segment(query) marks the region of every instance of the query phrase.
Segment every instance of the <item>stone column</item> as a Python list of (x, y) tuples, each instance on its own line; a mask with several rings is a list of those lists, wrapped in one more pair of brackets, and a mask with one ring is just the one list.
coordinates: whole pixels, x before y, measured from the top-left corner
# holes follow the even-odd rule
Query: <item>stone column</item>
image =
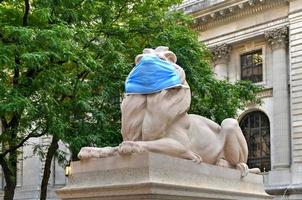
[(221, 44), (223, 45), (218, 45), (211, 48), (210, 48), (212, 52), (213, 56), (214, 69), (215, 77), (219, 80), (223, 80), (227, 79), (228, 75), (227, 69), (230, 55), (231, 47), (230, 45), (226, 44)]
[(267, 40), (269, 45), (272, 49), (273, 63), (272, 61), (273, 72), (273, 128), (271, 136), (271, 154), (272, 170), (289, 168), (290, 164), (290, 142), (289, 109), (289, 94), (288, 77), (288, 73), (287, 54), (286, 49), (288, 38), (288, 27), (282, 27), (265, 32), (265, 37)]

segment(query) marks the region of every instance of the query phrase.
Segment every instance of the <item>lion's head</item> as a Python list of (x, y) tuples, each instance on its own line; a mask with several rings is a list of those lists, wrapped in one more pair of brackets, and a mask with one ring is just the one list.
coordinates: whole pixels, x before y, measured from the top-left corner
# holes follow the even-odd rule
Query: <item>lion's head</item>
[(154, 49), (150, 48), (146, 48), (143, 50), (143, 54), (140, 54), (135, 57), (135, 64), (138, 64), (145, 53), (146, 54), (153, 54), (164, 60), (174, 63), (176, 63), (177, 59), (176, 55), (171, 51), (170, 51), (168, 47), (162, 46), (160, 46)]

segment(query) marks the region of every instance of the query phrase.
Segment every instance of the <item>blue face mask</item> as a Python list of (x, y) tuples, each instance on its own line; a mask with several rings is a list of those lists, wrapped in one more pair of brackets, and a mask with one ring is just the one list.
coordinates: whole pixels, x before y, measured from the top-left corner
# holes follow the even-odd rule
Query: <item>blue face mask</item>
[(125, 85), (125, 92), (128, 94), (147, 94), (159, 92), (165, 89), (176, 87), (181, 85), (181, 82), (179, 74), (176, 71), (174, 66), (170, 63), (166, 61), (161, 59), (155, 55), (144, 55), (141, 60), (134, 68), (130, 73), (127, 78)]

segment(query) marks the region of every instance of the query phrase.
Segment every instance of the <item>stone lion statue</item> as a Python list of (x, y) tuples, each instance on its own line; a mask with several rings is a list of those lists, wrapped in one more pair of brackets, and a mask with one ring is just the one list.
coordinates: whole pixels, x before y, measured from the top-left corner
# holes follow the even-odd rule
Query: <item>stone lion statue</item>
[[(197, 163), (204, 162), (210, 164), (239, 169), (242, 172), (242, 176), (246, 176), (249, 172), (256, 173), (260, 172), (259, 169), (249, 169), (246, 164), (248, 156), (248, 150), (246, 141), (236, 119), (227, 118), (220, 125), (204, 117), (186, 113), (189, 109), (191, 100), (191, 94), (189, 86), (186, 81), (185, 72), (180, 66), (176, 64), (177, 56), (166, 47), (158, 47), (155, 49), (144, 49), (143, 54), (136, 56), (135, 61), (136, 66), (129, 75), (126, 82), (126, 93), (121, 105), (122, 121), (122, 130), (123, 142), (117, 147), (106, 147), (102, 148), (88, 147), (83, 147), (77, 156), (81, 159), (87, 159), (93, 157), (103, 157), (112, 156), (116, 154), (124, 154), (139, 153), (145, 151), (155, 152), (193, 161)], [(157, 86), (169, 82), (158, 89)], [(177, 82), (170, 80), (176, 77)], [(130, 90), (127, 93), (127, 84)], [(165, 69), (169, 69), (167, 73)], [(156, 68), (160, 66), (163, 68)]]

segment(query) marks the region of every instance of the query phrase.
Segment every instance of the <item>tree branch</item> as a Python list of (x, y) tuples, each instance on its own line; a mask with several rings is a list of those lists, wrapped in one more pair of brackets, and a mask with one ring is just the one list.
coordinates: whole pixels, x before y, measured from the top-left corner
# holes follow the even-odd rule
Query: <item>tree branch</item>
[(15, 146), (8, 149), (2, 153), (0, 155), (0, 159), (5, 157), (7, 154), (15, 151), (19, 148), (23, 146), (26, 141), (30, 138), (39, 137), (44, 136), (42, 135), (46, 134), (47, 130), (45, 130), (42, 132), (38, 134), (35, 134), (35, 132), (36, 132), (38, 128), (35, 129), (25, 137), (23, 138), (19, 144)]
[(92, 42), (97, 39), (98, 36), (95, 36), (87, 42), (83, 47), (83, 49), (86, 49), (90, 44)]
[[(111, 24), (111, 26), (122, 16), (122, 12), (124, 8), (128, 5), (128, 1), (125, 1), (124, 3), (119, 9), (116, 16), (115, 17), (110, 24)], [(92, 42), (97, 39), (98, 36), (95, 36), (87, 42), (84, 46), (83, 49), (87, 48), (90, 44)], [(109, 33), (105, 33), (106, 35)], [(99, 31), (103, 32), (100, 30), (99, 30)]]
[(4, 129), (5, 131), (8, 126), (7, 119), (6, 121), (5, 117), (1, 117), (2, 128), (2, 132), (4, 132)]
[(14, 71), (13, 82), (13, 86), (16, 87), (18, 86), (20, 74), (20, 60), (18, 56), (16, 54), (15, 59), (15, 64)]
[(115, 19), (114, 18), (111, 24), (113, 24), (121, 17), (123, 9), (128, 5), (128, 1), (125, 1), (123, 6), (120, 7), (116, 16)]
[(24, 0), (25, 6), (23, 20), (23, 26), (28, 26), (28, 18), (30, 10), (30, 4), (29, 0)]

